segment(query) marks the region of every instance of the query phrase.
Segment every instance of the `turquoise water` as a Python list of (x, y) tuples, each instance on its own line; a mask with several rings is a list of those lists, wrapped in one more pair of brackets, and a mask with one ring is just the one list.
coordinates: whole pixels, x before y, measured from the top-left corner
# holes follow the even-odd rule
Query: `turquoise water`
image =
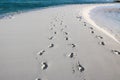
[(58, 5), (65, 4), (77, 4), (92, 3), (100, 3), (111, 2), (114, 0), (0, 0), (0, 18), (5, 17), (3, 16), (7, 13), (16, 12), (27, 10), (28, 10), (32, 9), (45, 7)]

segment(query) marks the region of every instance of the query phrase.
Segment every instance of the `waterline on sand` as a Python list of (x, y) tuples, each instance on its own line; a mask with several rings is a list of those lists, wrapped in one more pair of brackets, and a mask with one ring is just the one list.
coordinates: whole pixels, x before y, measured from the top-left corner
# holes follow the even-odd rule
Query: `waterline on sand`
[(89, 7), (85, 7), (82, 12), (82, 14), (85, 20), (86, 20), (92, 25), (96, 28), (104, 33), (110, 37), (118, 43), (120, 44), (120, 41), (116, 38), (114, 34), (112, 34), (108, 31), (96, 24), (94, 20), (91, 19), (90, 12), (97, 7), (102, 6), (112, 6), (114, 4), (110, 4), (106, 5), (103, 4), (98, 6), (96, 5), (94, 5), (90, 7), (89, 5)]

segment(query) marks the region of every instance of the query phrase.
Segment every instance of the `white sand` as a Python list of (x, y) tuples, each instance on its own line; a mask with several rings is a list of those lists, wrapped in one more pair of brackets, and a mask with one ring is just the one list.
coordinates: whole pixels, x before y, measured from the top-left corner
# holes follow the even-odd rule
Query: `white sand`
[[(105, 6), (103, 3), (102, 5), (94, 5), (94, 6), (93, 5), (91, 7), (86, 7), (86, 8), (84, 8), (84, 10), (82, 11), (82, 13), (84, 17), (92, 25), (97, 28), (98, 30), (102, 31), (104, 33), (113, 39), (118, 43), (120, 44), (120, 41), (118, 39), (116, 39), (115, 35), (111, 34), (109, 31), (106, 30), (103, 27), (101, 27), (96, 24), (97, 21), (100, 19), (98, 18), (98, 20), (96, 21), (96, 19), (94, 20), (91, 19), (90, 15), (89, 15), (92, 9), (93, 10), (94, 8), (99, 7), (101, 8), (101, 7), (106, 7), (106, 6), (113, 6), (114, 4), (106, 4)], [(99, 10), (99, 8), (97, 8), (97, 11), (94, 11), (94, 13), (92, 11), (93, 14), (92, 17), (94, 16), (94, 17), (96, 17), (95, 15), (97, 14), (98, 15), (99, 13), (101, 13), (101, 10)], [(107, 19), (105, 20), (105, 18), (101, 20), (104, 22), (106, 21), (109, 22), (109, 21), (107, 21)], [(100, 18), (102, 16), (103, 18), (104, 14), (103, 15), (99, 15)], [(108, 26), (110, 23), (107, 23)], [(112, 21), (114, 22), (113, 20), (115, 19), (112, 19)], [(114, 24), (114, 23), (111, 23)], [(110, 25), (113, 26), (113, 25)], [(105, 8), (105, 9), (107, 9)], [(108, 19), (109, 20), (109, 19)], [(98, 22), (99, 23), (99, 22)], [(114, 27), (113, 28), (114, 28)]]
[[(71, 5), (51, 8), (38, 10), (16, 15), (11, 19), (4, 19), (0, 20), (0, 55), (0, 80), (36, 80), (34, 79), (39, 78), (42, 80), (119, 80), (120, 78), (120, 55), (112, 54), (114, 53), (110, 50), (116, 50), (120, 51), (120, 45), (116, 42), (116, 38), (113, 37), (115, 36), (111, 36), (108, 32), (101, 30), (101, 28), (98, 28), (99, 26), (92, 22), (93, 20), (87, 17), (90, 15), (87, 13), (83, 14), (85, 8), (88, 7), (97, 6), (96, 4), (94, 5)], [(105, 45), (100, 45), (101, 41), (105, 43)], [(83, 17), (80, 21), (80, 16), (84, 17), (85, 19), (84, 21)], [(101, 38), (95, 36), (99, 36), (103, 37), (103, 39), (99, 39)], [(81, 73), (80, 71), (83, 67), (84, 69)], [(75, 54), (72, 57), (71, 53)], [(88, 12), (90, 11), (85, 11)], [(90, 33), (93, 32), (95, 33)], [(71, 45), (74, 44), (76, 45)]]
[[(86, 13), (82, 15), (85, 15), (85, 18), (93, 25), (97, 27), (95, 28), (97, 28), (112, 38), (117, 42), (120, 44), (120, 21), (119, 23), (120, 19), (120, 5), (118, 4), (105, 4), (107, 5), (102, 4), (100, 5), (95, 6), (97, 5), (95, 5), (88, 8), (88, 7), (82, 11), (84, 12), (82, 13)], [(89, 12), (86, 12), (87, 11)], [(92, 17), (93, 16), (95, 17)]]

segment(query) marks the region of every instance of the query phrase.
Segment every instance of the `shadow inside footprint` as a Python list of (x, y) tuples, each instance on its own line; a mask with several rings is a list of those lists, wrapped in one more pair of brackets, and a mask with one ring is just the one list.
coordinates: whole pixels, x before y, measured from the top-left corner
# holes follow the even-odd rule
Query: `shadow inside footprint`
[(82, 18), (82, 16), (76, 16), (76, 19), (77, 17), (80, 21)]
[(96, 36), (96, 38), (100, 39), (104, 39), (103, 38), (102, 36)]
[(116, 50), (112, 50), (113, 53), (117, 55), (120, 55), (120, 52)]
[(44, 54), (45, 52), (45, 50), (43, 50), (39, 52), (38, 55), (40, 55), (40, 56)]
[(77, 67), (80, 72), (83, 72), (85, 69), (80, 63), (79, 61)]
[(68, 35), (68, 33), (66, 32), (63, 33), (66, 35)]
[(103, 41), (99, 43), (99, 44), (104, 46), (105, 44)]
[(49, 47), (50, 48), (54, 47), (54, 44), (50, 44)]
[(92, 34), (94, 34), (94, 31), (91, 31)]
[(87, 26), (86, 22), (84, 22), (84, 26)]
[(47, 62), (43, 62), (42, 64), (42, 68), (41, 66), (42, 70), (44, 70), (48, 68), (48, 66)]
[(54, 34), (57, 34), (57, 32), (54, 32)]
[(52, 30), (53, 30), (53, 26), (52, 28), (49, 29)]
[(92, 30), (93, 30), (93, 27), (88, 27)]
[(73, 58), (74, 57), (74, 53), (70, 53), (68, 56), (68, 57)]
[(75, 44), (71, 44), (73, 49), (75, 47), (77, 46)]
[(67, 25), (65, 25), (65, 28), (67, 28)]
[(67, 44), (69, 45), (73, 46), (71, 47), (74, 48), (77, 46), (74, 44)]
[(52, 37), (47, 38), (50, 40), (54, 39), (53, 38), (53, 35)]
[(37, 78), (34, 80), (41, 80), (43, 79)]
[(65, 40), (68, 40), (68, 37), (65, 37)]

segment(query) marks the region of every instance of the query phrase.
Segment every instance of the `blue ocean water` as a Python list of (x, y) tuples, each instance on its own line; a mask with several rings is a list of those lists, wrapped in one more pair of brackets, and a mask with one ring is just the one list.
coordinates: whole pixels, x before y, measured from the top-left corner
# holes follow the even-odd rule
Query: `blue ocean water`
[(13, 12), (17, 12), (21, 11), (28, 10), (32, 9), (45, 7), (58, 5), (65, 4), (77, 4), (92, 3), (100, 3), (113, 2), (113, 0), (0, 0), (0, 17), (3, 17), (4, 14), (7, 14)]

